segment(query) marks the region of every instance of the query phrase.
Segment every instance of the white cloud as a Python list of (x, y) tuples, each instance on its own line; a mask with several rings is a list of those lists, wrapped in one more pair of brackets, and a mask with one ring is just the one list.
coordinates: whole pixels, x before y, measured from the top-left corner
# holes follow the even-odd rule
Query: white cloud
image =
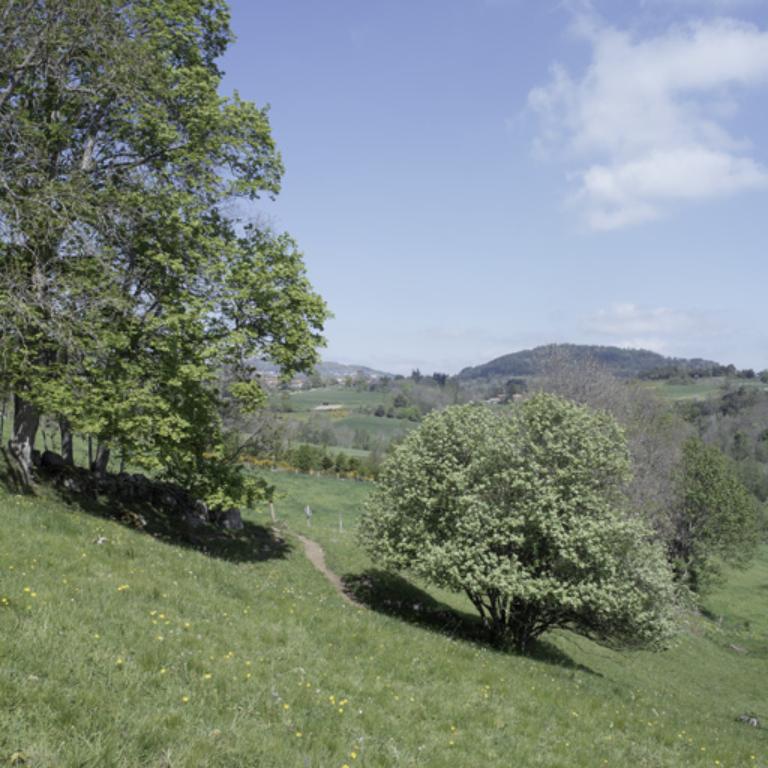
[(592, 46), (592, 60), (582, 76), (575, 78), (559, 64), (553, 67), (549, 84), (530, 91), (529, 105), (540, 117), (541, 129), (535, 145), (539, 152), (562, 154), (576, 167), (577, 189), (573, 199), (584, 208), (588, 224), (595, 229), (614, 229), (660, 217), (674, 202), (706, 199), (768, 186), (768, 169), (752, 156), (751, 142), (731, 134), (725, 122), (738, 111), (738, 98), (744, 90), (768, 84), (768, 33), (750, 24), (724, 18), (672, 28), (662, 35), (635, 41), (628, 33), (597, 23), (591, 15), (579, 18), (577, 30)]
[(606, 309), (600, 310), (586, 321), (588, 330), (608, 336), (650, 336), (666, 335), (688, 331), (696, 326), (698, 318), (692, 314), (664, 307), (651, 308), (643, 307), (627, 302), (616, 302)]
[(648, 307), (629, 302), (617, 302), (585, 319), (583, 327), (590, 339), (597, 343), (605, 343), (621, 347), (647, 349), (669, 355), (692, 355), (707, 354), (707, 345), (721, 334), (722, 329), (717, 317), (709, 313), (684, 311), (667, 307)]

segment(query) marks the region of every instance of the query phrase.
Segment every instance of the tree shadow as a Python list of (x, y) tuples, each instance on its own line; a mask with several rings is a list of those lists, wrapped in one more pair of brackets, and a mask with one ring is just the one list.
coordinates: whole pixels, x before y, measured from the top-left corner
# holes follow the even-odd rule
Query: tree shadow
[(285, 558), (291, 550), (291, 545), (271, 528), (244, 519), (242, 530), (225, 530), (209, 523), (200, 523), (193, 525), (176, 513), (170, 513), (161, 506), (145, 502), (128, 502), (110, 495), (76, 494), (61, 490), (60, 495), (63, 500), (77, 505), (82, 510), (97, 517), (102, 517), (143, 532), (169, 544), (195, 550), (210, 557), (237, 563), (251, 563)]
[(698, 610), (701, 616), (709, 622), (711, 631), (705, 635), (707, 640), (718, 648), (728, 653), (735, 653), (749, 658), (763, 660), (768, 658), (768, 643), (758, 627), (753, 626), (753, 620), (749, 618), (734, 612), (726, 614), (715, 612), (703, 606), (699, 606)]
[[(451, 638), (468, 642), (504, 654), (518, 655), (517, 651), (508, 647), (501, 647), (493, 643), (479, 616), (456, 609), (437, 600), (399, 575), (376, 569), (369, 569), (359, 574), (346, 574), (341, 578), (346, 592), (357, 601), (374, 611)], [(575, 662), (565, 653), (556, 646), (544, 640), (537, 640), (525, 656), (545, 663), (600, 676), (591, 669)]]
[(64, 492), (59, 494), (66, 502), (75, 504), (84, 511), (95, 516), (105, 518), (146, 533), (167, 543), (196, 550), (210, 557), (238, 563), (250, 563), (285, 558), (291, 550), (291, 545), (270, 528), (243, 519), (242, 530), (226, 530), (210, 524), (192, 525), (177, 514), (169, 512), (161, 506), (149, 503), (131, 503), (109, 495), (93, 496)]
[[(251, 563), (284, 558), (291, 552), (292, 546), (272, 528), (243, 520), (243, 528), (238, 530), (226, 529), (191, 515), (185, 515), (157, 500), (133, 499), (114, 483), (95, 484), (86, 470), (76, 468), (47, 473), (40, 471), (41, 484), (63, 502), (74, 506), (90, 515), (112, 521), (146, 534), (169, 544), (195, 550), (211, 557), (238, 563)], [(61, 481), (69, 477), (77, 478), (81, 482), (69, 484)]]

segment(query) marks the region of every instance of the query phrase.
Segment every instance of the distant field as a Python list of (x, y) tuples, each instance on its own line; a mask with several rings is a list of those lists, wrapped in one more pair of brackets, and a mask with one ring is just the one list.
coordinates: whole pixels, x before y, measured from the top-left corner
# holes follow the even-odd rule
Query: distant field
[(323, 412), (316, 414), (309, 411), (292, 412), (283, 415), (286, 419), (297, 422), (305, 422), (311, 419), (321, 418), (327, 420), (329, 426), (335, 428), (345, 428), (353, 430), (360, 429), (369, 433), (372, 437), (381, 436), (388, 439), (410, 431), (417, 423), (404, 419), (382, 417), (345, 411), (339, 412)]
[[(289, 394), (289, 401), (295, 411), (312, 411), (315, 407), (325, 404), (339, 404), (351, 409), (367, 406), (375, 407), (380, 404), (387, 403), (388, 393), (363, 391), (339, 386), (322, 388), (305, 391), (293, 392)], [(280, 395), (276, 396), (279, 403)]]
[[(311, 421), (321, 425), (325, 424), (337, 433), (339, 442), (348, 444), (353, 434), (358, 431), (366, 433), (380, 446), (402, 436), (415, 427), (416, 423), (409, 420), (374, 416), (370, 413), (359, 413), (360, 408), (373, 409), (379, 405), (389, 406), (391, 402), (391, 393), (360, 391), (355, 389), (339, 386), (289, 393), (287, 397), (293, 410), (282, 414), (285, 421), (297, 423)], [(315, 407), (327, 404), (344, 406), (342, 411), (315, 411)], [(279, 403), (284, 395), (273, 395), (273, 402)], [(349, 452), (346, 448), (340, 447), (335, 450), (343, 450)]]
[(322, 450), (326, 450), (329, 455), (334, 457), (338, 454), (342, 453), (349, 457), (354, 457), (362, 459), (367, 459), (370, 455), (371, 452), (367, 450), (358, 449), (339, 446), (325, 446), (314, 443), (298, 443), (311, 446)]
[(418, 425), (414, 422), (404, 419), (397, 419), (361, 414), (351, 414), (351, 415), (333, 420), (334, 426), (343, 427), (353, 430), (362, 430), (368, 432), (372, 437), (381, 436), (387, 439), (391, 439), (405, 434)]
[(744, 379), (736, 379), (726, 380), (719, 377), (701, 379), (684, 384), (673, 384), (662, 381), (647, 382), (646, 385), (665, 398), (671, 400), (704, 399), (722, 394), (727, 386), (734, 387), (742, 386), (768, 389), (767, 385), (758, 380)]

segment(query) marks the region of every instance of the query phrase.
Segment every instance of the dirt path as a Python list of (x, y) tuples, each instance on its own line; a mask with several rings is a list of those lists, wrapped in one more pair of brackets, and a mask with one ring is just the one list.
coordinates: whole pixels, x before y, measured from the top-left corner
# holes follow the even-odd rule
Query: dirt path
[(344, 589), (341, 579), (326, 565), (324, 552), (320, 544), (297, 533), (297, 537), (303, 545), (306, 556), (310, 562), (327, 580), (334, 588), (337, 593), (348, 603), (352, 605), (359, 606), (360, 604), (351, 597)]

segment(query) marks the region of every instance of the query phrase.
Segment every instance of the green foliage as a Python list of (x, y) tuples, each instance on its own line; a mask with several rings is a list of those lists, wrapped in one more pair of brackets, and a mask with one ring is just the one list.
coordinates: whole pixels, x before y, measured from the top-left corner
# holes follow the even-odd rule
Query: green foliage
[(266, 110), (238, 98), (219, 95), (222, 74), (216, 63), (231, 39), (228, 8), (222, 0), (53, 0), (43, 3), (10, 3), (9, 22), (0, 29), (0, 144), (13, 150), (2, 153), (0, 204), (0, 355), (2, 375), (19, 398), (130, 455), (133, 462), (182, 481), (200, 476), (208, 500), (230, 505), (251, 495), (233, 469), (226, 470), (216, 376), (225, 367), (235, 378), (228, 391), (248, 411), (260, 406), (262, 395), (247, 360), (269, 356), (288, 374), (313, 367), (327, 310), (305, 277), (302, 257), (291, 237), (224, 216), (234, 199), (277, 194), (283, 167), (272, 139)]
[(704, 444), (700, 439), (692, 438), (684, 444), (682, 465), (679, 472), (674, 535), (670, 547), (670, 556), (677, 578), (696, 592), (706, 591), (720, 577), (720, 562), (725, 562), (732, 566), (743, 567), (749, 563), (755, 552), (759, 539), (761, 512), (758, 503), (740, 481), (734, 464), (715, 447)]
[(654, 647), (664, 643), (672, 628), (673, 589), (662, 552), (649, 542), (649, 531), (622, 513), (620, 489), (630, 470), (623, 434), (609, 416), (550, 395), (537, 395), (506, 415), (478, 406), (456, 406), (430, 416), (396, 448), (383, 470), (380, 486), (369, 504), (361, 528), (361, 540), (374, 557), (392, 568), (410, 571), (439, 586), (466, 593), (498, 640), (512, 638), (520, 649), (551, 627), (567, 626), (606, 642)]
[(248, 381), (235, 381), (230, 386), (230, 393), (240, 404), (243, 413), (248, 414), (256, 412), (262, 408), (266, 402), (266, 394), (257, 380), (250, 380)]
[(322, 451), (318, 448), (305, 444), (301, 444), (292, 451), (292, 460), (297, 469), (303, 472), (308, 472), (313, 469), (318, 468), (322, 460)]
[(335, 458), (334, 465), (336, 472), (343, 473), (347, 471), (349, 467), (349, 460), (347, 455), (342, 452), (338, 452)]

